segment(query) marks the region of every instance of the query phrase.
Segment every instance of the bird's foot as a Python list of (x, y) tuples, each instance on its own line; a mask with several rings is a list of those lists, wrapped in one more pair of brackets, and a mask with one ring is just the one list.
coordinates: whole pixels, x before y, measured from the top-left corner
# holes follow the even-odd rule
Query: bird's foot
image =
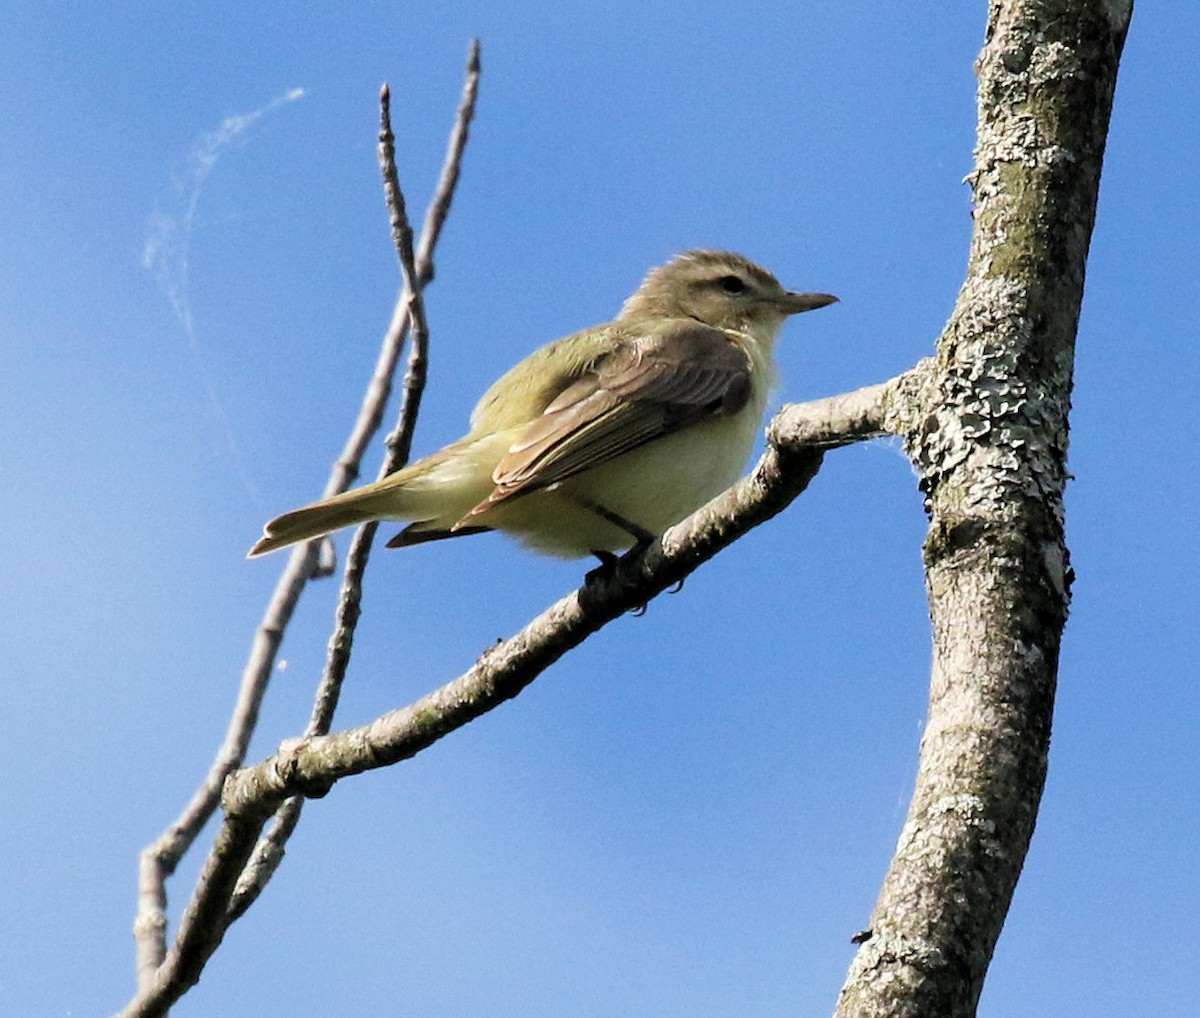
[[(620, 556), (609, 550), (592, 550), (591, 554), (599, 560), (600, 564), (585, 574), (585, 587), (610, 580), (620, 563), (627, 559), (635, 558), (643, 554), (655, 539), (654, 535), (644, 532), (644, 538), (639, 538), (630, 550)], [(649, 603), (644, 603), (631, 610), (631, 614), (637, 617), (645, 615)]]
[(604, 580), (612, 576), (620, 560), (619, 556), (611, 551), (603, 550), (592, 550), (591, 554), (597, 558), (601, 564), (585, 573), (585, 585), (591, 585)]

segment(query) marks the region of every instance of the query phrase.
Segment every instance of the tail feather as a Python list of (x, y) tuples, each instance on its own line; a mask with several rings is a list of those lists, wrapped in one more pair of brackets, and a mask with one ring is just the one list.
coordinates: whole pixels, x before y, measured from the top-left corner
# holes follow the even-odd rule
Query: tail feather
[(288, 512), (270, 521), (264, 528), (264, 535), (250, 550), (247, 557), (254, 558), (286, 546), (319, 537), (345, 527), (356, 525), (388, 516), (389, 493), (359, 489), (341, 494), (320, 502)]
[(470, 435), (381, 480), (284, 514), (266, 524), (263, 537), (251, 548), (248, 557), (258, 557), (288, 545), (312, 539), (345, 527), (382, 519), (411, 521), (415, 525), (405, 530), (395, 547), (457, 535), (460, 531), (477, 532), (487, 526), (473, 526), (454, 531), (454, 526), (492, 491), (491, 473), (496, 461), (514, 438), (508, 433), (498, 433), (482, 439)]

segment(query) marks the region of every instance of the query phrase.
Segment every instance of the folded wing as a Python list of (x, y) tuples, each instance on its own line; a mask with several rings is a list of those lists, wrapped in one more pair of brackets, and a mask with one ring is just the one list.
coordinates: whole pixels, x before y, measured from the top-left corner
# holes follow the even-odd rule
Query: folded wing
[(651, 332), (619, 341), (614, 351), (597, 361), (583, 376), (566, 387), (525, 430), (498, 463), (492, 477), (496, 487), (492, 494), (462, 520), (462, 525), (504, 501), (559, 482), (708, 417), (739, 412), (749, 399), (751, 363), (747, 355), (727, 334), (697, 322), (671, 320)]

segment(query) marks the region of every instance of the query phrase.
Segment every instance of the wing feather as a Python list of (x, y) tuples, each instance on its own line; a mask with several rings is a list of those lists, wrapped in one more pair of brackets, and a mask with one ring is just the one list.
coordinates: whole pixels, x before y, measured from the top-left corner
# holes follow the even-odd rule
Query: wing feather
[(614, 351), (599, 360), (548, 403), (541, 417), (529, 424), (500, 461), (493, 474), (496, 490), (463, 520), (463, 524), (498, 503), (559, 482), (667, 434), (714, 415), (737, 413), (749, 398), (751, 362), (744, 350), (727, 334), (697, 322), (674, 320), (659, 324), (653, 331), (617, 340)]

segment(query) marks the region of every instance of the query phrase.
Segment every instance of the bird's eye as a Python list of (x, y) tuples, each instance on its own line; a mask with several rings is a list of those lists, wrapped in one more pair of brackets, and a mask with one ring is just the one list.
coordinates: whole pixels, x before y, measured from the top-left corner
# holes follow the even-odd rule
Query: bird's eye
[(726, 275), (717, 280), (718, 285), (728, 294), (739, 294), (745, 291), (746, 285), (744, 281), (739, 277), (735, 275)]

